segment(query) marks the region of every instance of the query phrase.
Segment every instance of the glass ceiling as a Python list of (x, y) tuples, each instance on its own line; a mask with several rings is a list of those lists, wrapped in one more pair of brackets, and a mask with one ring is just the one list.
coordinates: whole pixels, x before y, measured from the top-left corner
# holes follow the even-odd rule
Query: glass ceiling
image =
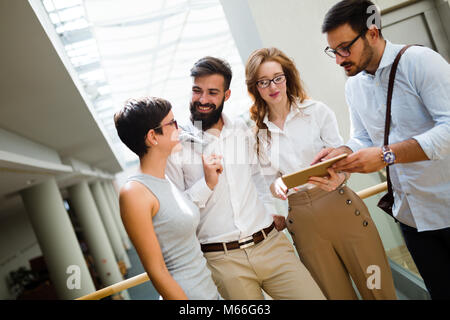
[(225, 106), (224, 112), (233, 117), (246, 113), (251, 103), (246, 91), (244, 67), (233, 39), (221, 5), (219, 0), (42, 0), (42, 2), (89, 97), (103, 126), (117, 149), (123, 156), (127, 165), (135, 164), (138, 158), (123, 145), (117, 136), (113, 121), (113, 115), (129, 97), (156, 96), (164, 98), (171, 102), (175, 116), (180, 124), (189, 121), (189, 108), (191, 81), (189, 74), (191, 66), (203, 56), (209, 55), (226, 59), (232, 67), (233, 77), (231, 88), (232, 94)]

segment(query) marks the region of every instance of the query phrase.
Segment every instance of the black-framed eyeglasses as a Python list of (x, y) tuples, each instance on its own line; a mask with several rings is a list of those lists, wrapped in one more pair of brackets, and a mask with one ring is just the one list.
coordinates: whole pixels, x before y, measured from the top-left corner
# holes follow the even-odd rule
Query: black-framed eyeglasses
[(173, 120), (165, 124), (162, 124), (154, 128), (153, 129), (155, 130), (161, 128), (165, 126), (172, 125), (174, 125), (177, 130), (178, 130), (178, 125), (176, 120), (174, 118)]
[(326, 47), (324, 51), (328, 56), (334, 59), (338, 55), (342, 57), (346, 57), (350, 56), (351, 52), (350, 51), (351, 46), (365, 33), (360, 33), (359, 35), (346, 46), (342, 47), (338, 47), (337, 49), (333, 49), (329, 47)]
[(281, 74), (270, 80), (266, 79), (257, 81), (256, 84), (259, 88), (263, 89), (269, 87), (271, 82), (272, 82), (275, 84), (280, 84), (286, 81), (286, 76), (283, 74)]

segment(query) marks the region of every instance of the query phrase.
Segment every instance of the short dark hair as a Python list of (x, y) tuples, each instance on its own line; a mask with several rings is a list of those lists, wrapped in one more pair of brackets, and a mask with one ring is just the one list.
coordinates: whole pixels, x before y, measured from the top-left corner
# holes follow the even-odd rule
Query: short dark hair
[[(334, 5), (327, 13), (322, 24), (322, 33), (326, 33), (333, 30), (342, 25), (349, 23), (351, 27), (356, 33), (365, 35), (364, 34), (372, 24), (376, 25), (379, 31), (380, 37), (382, 37), (381, 30), (381, 16), (379, 10), (372, 1), (366, 0), (343, 0)], [(375, 17), (375, 21), (369, 21)]]
[(229, 89), (232, 77), (232, 72), (229, 63), (221, 59), (209, 56), (207, 56), (202, 58), (196, 62), (191, 70), (191, 77), (200, 77), (208, 75), (219, 74), (224, 77), (224, 90), (226, 91)]
[[(114, 115), (114, 120), (118, 135), (122, 142), (132, 151), (137, 154), (140, 158), (146, 154), (149, 147), (145, 144), (146, 136), (149, 130), (153, 129), (159, 126), (161, 122), (167, 115), (170, 111), (172, 107), (170, 102), (161, 98), (151, 97), (145, 97), (143, 98), (126, 100), (125, 106)], [(159, 134), (162, 134), (162, 128), (158, 128), (154, 131)]]

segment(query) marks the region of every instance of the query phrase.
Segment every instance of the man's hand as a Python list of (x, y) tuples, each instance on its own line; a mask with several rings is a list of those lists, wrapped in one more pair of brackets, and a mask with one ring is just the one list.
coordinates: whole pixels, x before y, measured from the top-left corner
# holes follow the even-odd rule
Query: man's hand
[(275, 224), (275, 227), (277, 231), (281, 231), (285, 229), (286, 227), (286, 218), (285, 220), (284, 216), (278, 215), (273, 215), (273, 219)]
[(202, 156), (202, 160), (205, 179), (206, 183), (211, 190), (213, 190), (215, 186), (216, 186), (218, 182), (219, 176), (223, 171), (223, 167), (221, 163), (222, 156), (218, 156), (214, 154), (211, 155), (207, 157), (203, 155)]
[(353, 152), (351, 149), (346, 146), (340, 146), (342, 147), (334, 148), (325, 148), (320, 151), (315, 157), (310, 165), (313, 165), (323, 161), (340, 155), (345, 153), (350, 154)]
[(337, 162), (331, 167), (337, 171), (343, 171), (353, 173), (370, 173), (378, 171), (385, 167), (386, 163), (382, 159), (382, 152), (381, 148), (377, 147), (373, 147), (369, 148), (365, 148), (351, 154), (344, 159)]

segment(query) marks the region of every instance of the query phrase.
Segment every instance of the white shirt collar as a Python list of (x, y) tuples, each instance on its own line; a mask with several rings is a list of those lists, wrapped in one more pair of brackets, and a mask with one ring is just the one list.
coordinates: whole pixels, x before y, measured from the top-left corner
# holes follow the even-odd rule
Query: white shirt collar
[[(221, 117), (224, 123), (222, 130), (220, 135), (224, 137), (225, 136), (229, 134), (233, 130), (234, 126), (234, 121), (228, 116), (223, 112), (222, 111)], [(182, 129), (186, 131), (190, 134), (200, 138), (203, 138), (204, 133), (208, 136), (213, 136), (198, 128), (191, 123), (193, 122), (189, 122), (187, 125), (182, 127)]]
[[(298, 115), (301, 115), (302, 113), (301, 109), (304, 109), (314, 104), (314, 100), (306, 99), (302, 102), (297, 101), (296, 103), (291, 104), (290, 112), (288, 114), (286, 118), (286, 122)], [(263, 121), (271, 131), (281, 131), (280, 128), (268, 120), (268, 113), (266, 113), (266, 114)]]

